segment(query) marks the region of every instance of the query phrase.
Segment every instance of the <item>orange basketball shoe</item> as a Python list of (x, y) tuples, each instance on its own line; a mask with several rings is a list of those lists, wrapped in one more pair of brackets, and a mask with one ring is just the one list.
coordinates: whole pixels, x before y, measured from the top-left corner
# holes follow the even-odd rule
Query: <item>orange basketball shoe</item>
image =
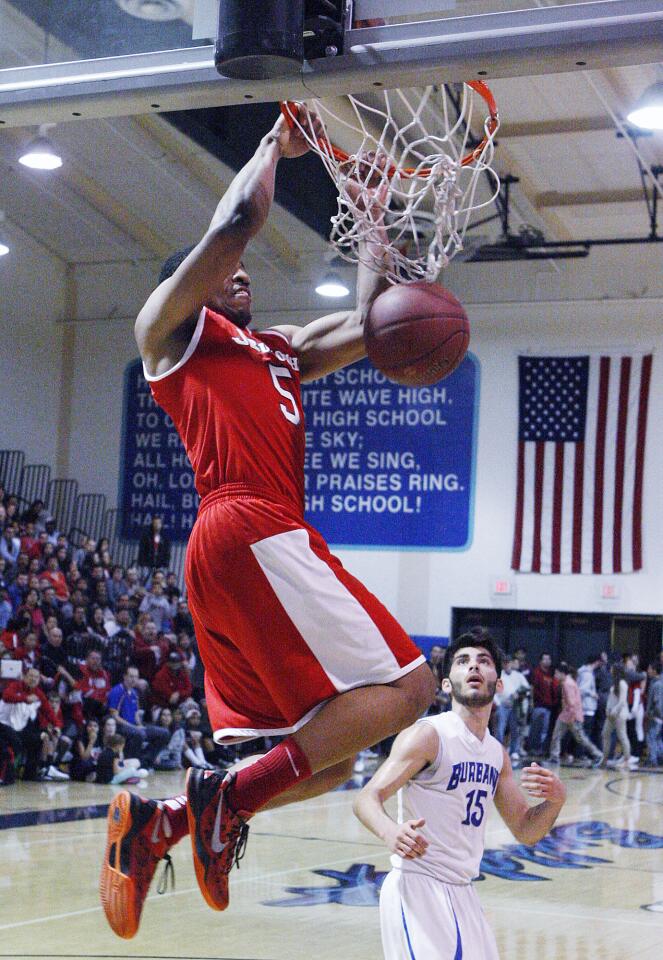
[(143, 905), (158, 862), (163, 858), (167, 863), (159, 893), (165, 891), (169, 871), (174, 881), (174, 871), (168, 850), (172, 845), (172, 829), (161, 802), (143, 798), (123, 790), (111, 801), (108, 811), (107, 843), (100, 879), (100, 896), (108, 923), (117, 935), (124, 938), (132, 938), (138, 930)]
[(196, 876), (202, 894), (209, 906), (216, 910), (225, 910), (229, 904), (228, 875), (233, 865), (239, 863), (245, 853), (249, 826), (245, 819), (228, 804), (227, 795), (236, 775), (232, 773), (221, 775), (190, 767), (186, 782), (187, 810)]

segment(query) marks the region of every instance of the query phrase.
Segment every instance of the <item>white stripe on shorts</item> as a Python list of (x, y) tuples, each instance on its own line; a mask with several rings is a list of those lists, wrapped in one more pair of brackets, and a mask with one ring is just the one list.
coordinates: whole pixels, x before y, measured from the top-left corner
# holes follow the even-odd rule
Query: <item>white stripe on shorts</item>
[(251, 550), (288, 616), (335, 687), (339, 692), (363, 685), (389, 683), (413, 669), (420, 661), (401, 667), (375, 624), (361, 604), (337, 578), (332, 570), (311, 548), (307, 530), (297, 529), (272, 536), (253, 544)]

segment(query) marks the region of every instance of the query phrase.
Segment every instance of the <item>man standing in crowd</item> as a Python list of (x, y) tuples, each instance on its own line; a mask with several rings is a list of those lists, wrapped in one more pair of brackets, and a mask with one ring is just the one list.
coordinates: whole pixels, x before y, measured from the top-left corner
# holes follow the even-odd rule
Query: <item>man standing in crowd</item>
[(647, 670), (649, 681), (647, 692), (646, 717), (647, 733), (648, 764), (655, 767), (663, 763), (663, 743), (661, 739), (663, 731), (663, 679), (661, 675), (662, 668), (660, 661), (652, 661)]
[(504, 746), (507, 732), (510, 738), (509, 747), (509, 753), (512, 760), (520, 761), (520, 736), (519, 711), (520, 703), (530, 690), (529, 684), (518, 668), (519, 664), (515, 658), (507, 655), (501, 675), (501, 690), (496, 693), (495, 698), (496, 721), (495, 736), (500, 743)]
[(139, 549), (137, 561), (138, 566), (149, 572), (169, 566), (170, 558), (170, 542), (163, 532), (163, 522), (161, 517), (155, 516), (152, 520), (150, 526), (143, 531), (139, 543)]
[(585, 733), (594, 744), (598, 746), (594, 738), (595, 720), (599, 697), (596, 684), (596, 673), (601, 663), (601, 654), (596, 654), (578, 669), (577, 682), (581, 697), (583, 717), (583, 728)]
[(555, 676), (561, 687), (562, 708), (556, 720), (552, 736), (550, 758), (551, 763), (559, 763), (562, 738), (566, 733), (570, 734), (578, 746), (584, 749), (591, 757), (593, 766), (600, 766), (604, 758), (602, 753), (587, 737), (583, 728), (583, 711), (580, 691), (574, 677), (572, 668), (566, 663), (562, 661), (555, 670)]
[[(565, 801), (566, 789), (554, 773), (535, 764), (522, 769), (521, 785), (530, 796), (543, 802), (531, 807), (514, 777), (507, 752), (487, 730), (494, 696), (501, 689), (500, 670), (501, 653), (487, 631), (477, 628), (455, 640), (448, 649), (443, 685), (452, 700), (451, 712), (423, 718), (397, 736), (389, 758), (354, 800), (354, 813), (392, 852), (392, 869), (381, 886), (380, 917), (385, 960), (461, 960), (498, 960), (497, 946), (471, 882), (479, 876), (487, 818), (492, 802), (519, 844), (534, 845), (550, 831)], [(384, 810), (385, 801), (401, 789), (400, 820), (396, 823)]]
[(559, 684), (555, 678), (552, 666), (552, 656), (548, 653), (543, 653), (540, 658), (538, 666), (534, 669), (532, 676), (533, 706), (531, 718), (529, 738), (529, 752), (536, 756), (544, 756), (546, 743), (553, 714), (559, 702)]

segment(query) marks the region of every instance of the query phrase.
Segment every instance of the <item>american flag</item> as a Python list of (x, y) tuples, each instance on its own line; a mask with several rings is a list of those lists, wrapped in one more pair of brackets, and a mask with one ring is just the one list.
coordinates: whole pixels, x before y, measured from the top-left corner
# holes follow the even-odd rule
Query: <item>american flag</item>
[(512, 568), (521, 572), (603, 574), (628, 573), (642, 568), (642, 504), (647, 412), (652, 363), (652, 354), (624, 356), (606, 355), (519, 357), (519, 431), (516, 510)]

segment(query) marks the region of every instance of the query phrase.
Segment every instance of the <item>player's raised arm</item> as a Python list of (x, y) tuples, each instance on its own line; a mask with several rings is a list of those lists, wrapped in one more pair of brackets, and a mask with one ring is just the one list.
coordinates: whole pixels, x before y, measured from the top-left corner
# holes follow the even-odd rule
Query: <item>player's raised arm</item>
[(391, 852), (407, 859), (414, 859), (424, 854), (428, 845), (427, 841), (419, 831), (425, 824), (424, 820), (411, 820), (401, 824), (396, 823), (384, 810), (384, 802), (425, 766), (435, 760), (439, 745), (439, 740), (431, 725), (424, 723), (417, 723), (400, 733), (394, 743), (389, 757), (359, 793), (353, 804), (353, 811), (362, 824), (383, 841)]
[[(535, 763), (522, 769), (521, 786), (516, 782), (508, 754), (504, 750), (504, 764), (499, 778), (494, 801), (500, 815), (518, 842), (528, 845), (533, 845), (546, 836), (554, 824), (566, 799), (566, 788), (553, 771), (542, 767)], [(542, 803), (529, 807), (524, 791), (531, 797), (541, 799)]]
[(192, 333), (192, 322), (235, 269), (249, 241), (261, 228), (266, 220), (273, 200), (276, 167), (280, 157), (293, 158), (303, 155), (308, 149), (305, 139), (297, 130), (291, 130), (281, 115), (270, 133), (262, 139), (253, 157), (238, 173), (219, 203), (206, 233), (170, 278), (161, 283), (148, 299), (135, 322), (135, 334), (141, 355), (151, 373), (158, 374), (159, 361), (166, 359), (169, 363), (178, 361)]

